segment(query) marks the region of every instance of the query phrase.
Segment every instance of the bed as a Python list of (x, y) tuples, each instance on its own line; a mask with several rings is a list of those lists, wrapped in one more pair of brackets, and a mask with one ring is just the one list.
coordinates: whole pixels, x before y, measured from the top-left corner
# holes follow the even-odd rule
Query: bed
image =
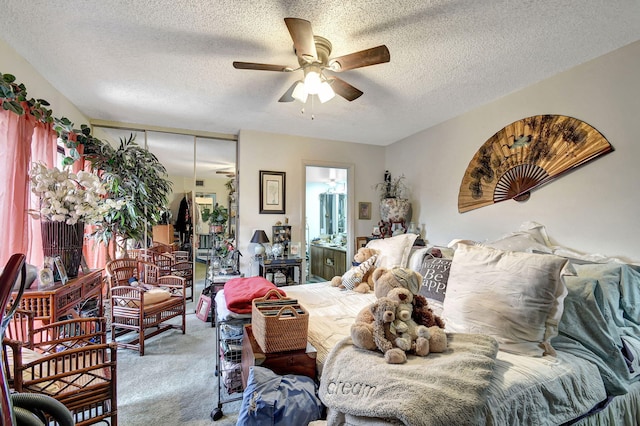
[[(636, 425), (640, 414), (640, 285), (640, 267), (595, 255), (583, 255), (551, 244), (542, 225), (527, 223), (519, 230), (494, 241), (482, 243), (459, 241), (455, 251), (442, 248), (443, 257), (434, 259), (432, 248), (412, 251), (410, 237), (378, 243), (383, 266), (405, 265), (419, 271), (425, 278), (421, 289), (434, 311), (445, 319), (453, 353), (457, 353), (460, 336), (480, 336), (495, 341), (500, 350), (488, 351), (482, 360), (490, 371), (483, 380), (468, 381), (470, 388), (480, 383), (477, 402), (469, 406), (467, 395), (453, 399), (451, 389), (440, 392), (438, 387), (451, 380), (459, 387), (460, 367), (438, 364), (453, 358), (450, 354), (431, 354), (423, 360), (411, 355), (406, 365), (387, 367), (380, 362), (382, 355), (370, 351), (364, 372), (344, 361), (353, 354), (348, 332), (356, 314), (375, 300), (373, 293), (361, 294), (336, 288), (326, 282), (286, 287), (287, 296), (297, 299), (309, 312), (308, 340), (316, 348), (320, 383), (319, 394), (328, 409), (327, 419), (313, 424), (383, 425), (394, 424), (458, 424), (454, 410), (473, 415), (464, 424), (508, 425)], [(364, 406), (345, 391), (334, 399), (327, 390), (339, 383), (380, 376), (391, 382), (397, 377), (416, 387), (416, 373), (446, 371), (447, 376), (419, 376), (425, 390), (386, 409), (381, 407), (385, 401), (373, 399)], [(387, 398), (381, 380), (376, 390)], [(462, 401), (454, 408), (450, 400)], [(440, 405), (451, 411), (439, 412)], [(364, 399), (361, 391), (355, 398)], [(357, 385), (347, 384), (352, 391)]]

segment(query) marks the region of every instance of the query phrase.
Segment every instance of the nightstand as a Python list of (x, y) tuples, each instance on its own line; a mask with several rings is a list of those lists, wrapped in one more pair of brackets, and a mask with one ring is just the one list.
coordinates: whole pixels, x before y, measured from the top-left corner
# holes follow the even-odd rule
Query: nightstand
[(259, 274), (278, 286), (296, 285), (301, 283), (301, 270), (302, 258), (298, 257), (284, 257), (282, 258), (267, 259), (263, 258), (259, 258)]
[(247, 383), (250, 367), (254, 366), (259, 366), (267, 368), (279, 375), (292, 374), (306, 376), (316, 380), (316, 349), (308, 342), (306, 349), (292, 351), (269, 353), (264, 353), (253, 336), (251, 324), (245, 324), (244, 328), (242, 344), (242, 378), (243, 388), (245, 388)]

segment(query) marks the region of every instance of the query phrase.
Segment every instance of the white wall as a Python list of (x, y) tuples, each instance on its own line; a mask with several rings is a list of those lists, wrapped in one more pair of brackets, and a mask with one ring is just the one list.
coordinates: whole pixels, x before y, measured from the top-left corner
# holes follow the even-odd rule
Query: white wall
[(88, 124), (89, 120), (55, 88), (46, 80), (23, 58), (19, 55), (0, 38), (0, 72), (4, 73), (13, 74), (16, 78), (16, 82), (24, 84), (27, 90), (28, 98), (44, 99), (50, 103), (49, 107), (53, 112), (53, 116), (57, 118), (65, 117), (72, 121), (77, 129), (82, 124)]
[[(535, 221), (545, 225), (554, 242), (581, 251), (622, 257), (629, 261), (640, 261), (640, 227), (637, 222), (640, 215), (640, 166), (640, 141), (638, 134), (640, 107), (640, 41), (630, 45), (451, 120), (395, 143), (387, 147), (386, 165), (393, 173), (404, 172), (413, 190), (414, 218), (426, 226), (428, 242), (444, 245), (454, 238), (468, 238), (482, 241), (495, 238), (517, 229), (524, 221)], [(605, 136), (616, 150), (533, 192), (529, 201), (521, 203), (510, 200), (460, 214), (456, 208), (461, 181), (469, 162), (480, 146), (497, 131), (519, 119), (538, 114), (557, 114), (575, 117), (593, 126)]]
[[(239, 234), (238, 246), (243, 256), (241, 260), (241, 268), (248, 276), (257, 270), (249, 264), (253, 252), (249, 248), (249, 242), (255, 229), (263, 229), (271, 236), (271, 227), (278, 221), (284, 222), (286, 217), (292, 227), (292, 241), (304, 241), (304, 200), (305, 163), (311, 162), (317, 165), (354, 166), (354, 196), (350, 194), (348, 211), (354, 212), (358, 201), (377, 201), (377, 196), (372, 185), (383, 179), (384, 170), (384, 147), (305, 138), (246, 130), (242, 130), (239, 135), (239, 170), (238, 181), (240, 198), (239, 203)], [(259, 170), (280, 171), (286, 172), (286, 215), (259, 214)], [(355, 236), (368, 235), (379, 218), (372, 215), (372, 220), (354, 220)]]

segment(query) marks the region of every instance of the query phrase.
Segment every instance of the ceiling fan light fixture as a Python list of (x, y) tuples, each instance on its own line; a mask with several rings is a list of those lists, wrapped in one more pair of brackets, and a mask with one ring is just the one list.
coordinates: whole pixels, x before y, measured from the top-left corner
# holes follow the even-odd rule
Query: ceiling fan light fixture
[(320, 86), (322, 82), (321, 77), (321, 72), (319, 67), (314, 65), (315, 66), (310, 66), (305, 69), (305, 77), (304, 82), (306, 90), (310, 94), (317, 94), (320, 89)]
[(299, 80), (296, 85), (293, 91), (291, 96), (302, 103), (306, 103), (306, 101), (308, 97), (308, 92), (303, 81)]
[(317, 94), (319, 99), (321, 103), (324, 103), (332, 99), (335, 95), (335, 93), (330, 84), (325, 80), (320, 85), (320, 87)]

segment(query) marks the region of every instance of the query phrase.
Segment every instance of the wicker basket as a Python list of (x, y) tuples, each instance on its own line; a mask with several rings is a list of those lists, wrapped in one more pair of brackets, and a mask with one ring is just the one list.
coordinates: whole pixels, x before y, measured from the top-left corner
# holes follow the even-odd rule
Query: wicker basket
[[(286, 305), (280, 308), (277, 314), (268, 316), (263, 313), (265, 309), (261, 307), (256, 307), (256, 302), (262, 302), (270, 300), (289, 300), (289, 298), (283, 297), (276, 289), (272, 289), (261, 298), (257, 298), (252, 301), (252, 328), (255, 339), (264, 353), (270, 353), (287, 351), (305, 349), (307, 345), (308, 320), (309, 316), (307, 311), (299, 304)], [(299, 309), (304, 313), (298, 313)]]

